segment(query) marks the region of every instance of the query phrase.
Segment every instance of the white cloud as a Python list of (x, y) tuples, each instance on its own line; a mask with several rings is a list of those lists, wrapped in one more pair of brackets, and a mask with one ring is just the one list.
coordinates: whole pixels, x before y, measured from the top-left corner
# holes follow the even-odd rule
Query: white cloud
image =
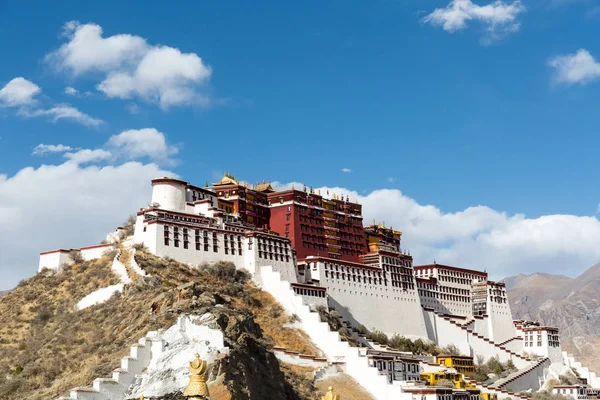
[(556, 81), (570, 84), (573, 83), (586, 84), (592, 81), (600, 78), (600, 65), (588, 51), (584, 49), (579, 49), (576, 53), (563, 56), (557, 56), (549, 61), (549, 65), (554, 68), (556, 73), (555, 77)]
[(75, 96), (80, 92), (74, 88), (69, 86), (67, 87), (66, 87), (64, 91), (67, 95)]
[(73, 150), (73, 148), (69, 146), (63, 145), (62, 144), (54, 145), (39, 144), (34, 148), (33, 155), (42, 155), (48, 153), (54, 153), (65, 152)]
[(65, 37), (69, 40), (56, 51), (49, 54), (46, 59), (61, 70), (68, 70), (77, 76), (85, 73), (98, 71), (106, 74), (105, 78), (97, 85), (97, 89), (108, 97), (126, 99), (137, 98), (160, 105), (164, 109), (172, 106), (194, 104), (208, 104), (208, 98), (199, 93), (199, 87), (210, 79), (211, 71), (195, 53), (183, 53), (178, 49), (166, 46), (151, 46), (141, 37), (125, 34), (116, 35), (104, 38), (101, 27), (95, 24), (80, 24), (76, 22), (70, 22), (65, 25)]
[(127, 216), (148, 203), (151, 193), (150, 180), (159, 176), (175, 176), (172, 172), (164, 171), (156, 165), (131, 162), (120, 165), (103, 167), (91, 166), (82, 167), (72, 162), (66, 162), (60, 165), (44, 165), (36, 169), (29, 166), (10, 176), (0, 174), (0, 235), (3, 239), (0, 243), (0, 290), (12, 287), (20, 280), (34, 274), (37, 269), (39, 252), (53, 249), (77, 247), (96, 244), (123, 222)]
[(449, 32), (455, 32), (466, 28), (469, 21), (477, 21), (485, 25), (487, 33), (486, 42), (518, 30), (520, 25), (516, 20), (519, 15), (526, 10), (518, 0), (510, 4), (505, 3), (499, 0), (483, 6), (478, 5), (469, 0), (453, 0), (444, 8), (438, 8), (423, 18), (423, 22), (443, 27), (443, 29)]
[(94, 94), (88, 91), (82, 92), (70, 86), (66, 86), (64, 90), (64, 93), (70, 96), (84, 98), (86, 98), (94, 96)]
[(58, 69), (68, 69), (75, 75), (96, 71), (106, 72), (122, 66), (128, 63), (134, 63), (140, 57), (147, 52), (148, 46), (145, 40), (141, 37), (125, 34), (116, 35), (106, 38), (102, 37), (102, 28), (95, 24), (81, 24), (75, 21), (70, 21), (64, 25), (63, 36), (67, 38), (68, 42), (62, 45), (58, 50), (47, 55), (46, 60), (51, 63)]
[(386, 180), (390, 183), (394, 183), (396, 182), (396, 178), (394, 177), (388, 177)]
[(127, 72), (119, 71), (111, 72), (104, 81), (98, 85), (98, 89), (110, 97), (116, 97), (124, 99), (139, 97), (147, 101), (160, 104), (161, 107), (165, 109), (171, 106), (202, 102), (203, 98), (196, 92), (194, 85), (206, 81), (211, 73), (210, 69), (204, 65), (201, 59), (194, 53), (183, 54), (177, 49), (166, 47), (152, 48), (142, 59), (134, 71)]
[(8, 82), (0, 91), (0, 105), (12, 107), (30, 105), (35, 103), (34, 97), (41, 92), (41, 88), (32, 82), (21, 77), (17, 77)]
[(70, 120), (91, 127), (98, 127), (105, 122), (100, 119), (94, 118), (72, 106), (64, 104), (59, 104), (47, 109), (41, 109), (31, 110), (23, 109), (19, 111), (19, 115), (30, 118), (44, 116), (49, 117), (52, 122), (56, 122), (62, 119)]
[(154, 128), (146, 128), (137, 130), (127, 130), (118, 135), (115, 135), (110, 138), (107, 144), (115, 152), (128, 159), (136, 159), (142, 157), (148, 157), (155, 160), (160, 160), (167, 161), (170, 156), (175, 154), (179, 151), (176, 147), (168, 145), (166, 141), (165, 135)]
[(83, 149), (73, 153), (71, 152), (64, 154), (64, 157), (70, 161), (76, 164), (81, 164), (95, 162), (99, 161), (106, 160), (112, 157), (111, 152), (105, 150), (99, 149), (93, 149), (95, 150), (87, 149)]
[[(93, 127), (97, 127), (104, 123), (102, 120), (90, 116), (67, 104), (56, 104), (49, 108), (37, 108), (37, 101), (34, 97), (41, 92), (41, 88), (32, 82), (20, 77), (12, 80), (0, 90), (0, 106), (18, 107), (17, 114), (23, 117), (31, 118), (35, 117), (46, 116), (53, 122), (63, 119), (68, 119), (87, 126)], [(65, 93), (75, 95), (79, 93), (73, 88), (67, 87)]]
[(140, 111), (140, 107), (135, 103), (129, 103), (126, 107), (126, 109), (130, 114), (135, 115), (139, 113)]
[(347, 168), (343, 168), (342, 167), (341, 172), (346, 173), (351, 173), (352, 171), (351, 169)]

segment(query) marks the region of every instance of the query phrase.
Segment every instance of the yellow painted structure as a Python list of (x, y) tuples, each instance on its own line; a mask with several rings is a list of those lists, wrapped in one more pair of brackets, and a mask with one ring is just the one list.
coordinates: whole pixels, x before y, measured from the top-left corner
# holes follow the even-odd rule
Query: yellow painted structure
[(463, 380), (463, 375), (459, 373), (437, 372), (424, 372), (420, 374), (421, 379), (427, 383), (432, 386), (438, 385), (441, 380), (445, 379), (451, 381), (456, 389), (472, 389), (476, 387), (468, 383)]
[(468, 374), (474, 372), (474, 366), (473, 357), (464, 356), (444, 355), (440, 355), (436, 357), (436, 362), (437, 364), (456, 369), (459, 372)]
[(497, 400), (497, 394), (491, 393), (481, 393), (481, 396), (482, 400)]

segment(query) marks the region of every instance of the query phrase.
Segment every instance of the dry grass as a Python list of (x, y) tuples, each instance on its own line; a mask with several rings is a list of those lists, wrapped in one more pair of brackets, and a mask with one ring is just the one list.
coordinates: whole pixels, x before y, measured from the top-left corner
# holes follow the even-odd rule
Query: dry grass
[[(108, 376), (112, 370), (119, 367), (121, 358), (128, 354), (130, 346), (149, 331), (171, 326), (177, 318), (176, 310), (195, 312), (184, 305), (192, 302), (177, 302), (177, 287), (194, 281), (204, 292), (227, 299), (231, 307), (242, 312), (251, 312), (263, 331), (263, 339), (270, 343), (304, 353), (316, 354), (317, 350), (303, 332), (293, 328), (283, 328), (289, 318), (271, 296), (259, 290), (250, 282), (244, 282), (244, 276), (239, 271), (230, 276), (208, 269), (193, 269), (172, 260), (158, 258), (150, 254), (138, 251), (135, 260), (153, 277), (136, 279), (132, 284), (126, 286), (122, 294), (114, 296), (106, 302), (81, 311), (74, 310), (75, 304), (86, 295), (99, 288), (118, 283), (118, 279), (110, 269), (111, 260), (109, 256), (72, 266), (59, 273), (46, 271), (20, 283), (18, 287), (0, 298), (0, 400), (29, 399), (49, 399), (66, 393), (73, 387), (90, 385), (94, 378)], [(307, 380), (300, 372), (282, 368), (286, 379), (299, 393), (305, 390)], [(213, 384), (216, 398), (228, 400), (226, 386), (217, 382)], [(156, 317), (149, 314), (151, 302), (159, 302), (161, 312)], [(311, 400), (310, 394), (299, 398)]]
[(344, 400), (376, 400), (369, 393), (352, 378), (348, 375), (344, 373), (338, 373), (338, 374), (330, 376), (315, 382), (315, 386), (317, 387), (317, 394), (319, 399), (326, 394), (330, 386), (334, 388), (334, 393), (340, 395), (340, 398)]
[(320, 350), (314, 345), (306, 333), (302, 330), (287, 326), (293, 322), (290, 317), (269, 293), (258, 290), (253, 295), (258, 301), (260, 305), (250, 307), (250, 311), (254, 314), (256, 322), (260, 325), (264, 332), (272, 341), (274, 346), (284, 347), (292, 351), (296, 351), (302, 354), (319, 355), (321, 354)]
[(211, 382), (208, 382), (209, 391), (211, 400), (232, 400), (232, 397), (224, 383), (224, 377), (225, 376), (221, 375)]

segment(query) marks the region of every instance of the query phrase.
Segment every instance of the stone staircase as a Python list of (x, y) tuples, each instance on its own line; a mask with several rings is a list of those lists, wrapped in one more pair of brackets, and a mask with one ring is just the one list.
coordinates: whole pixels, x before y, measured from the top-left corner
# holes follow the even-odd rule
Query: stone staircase
[(490, 387), (496, 389), (505, 390), (509, 390), (514, 392), (518, 392), (530, 389), (538, 390), (541, 389), (545, 381), (545, 376), (544, 369), (549, 368), (551, 363), (549, 358), (543, 358), (532, 365), (517, 371), (509, 375), (494, 382)]
[(596, 373), (585, 367), (572, 356), (566, 352), (562, 352), (564, 364), (572, 369), (582, 378), (586, 379), (589, 386), (593, 388), (600, 388), (600, 378)]
[[(433, 314), (438, 327), (438, 331), (444, 332), (444, 336), (451, 339), (448, 343), (444, 343), (444, 337), (438, 338), (438, 344), (442, 346), (456, 342), (460, 339), (467, 342), (471, 350), (471, 355), (483, 355), (486, 359), (497, 355), (501, 362), (512, 360), (516, 367), (520, 369), (527, 367), (533, 360), (517, 353), (470, 329), (461, 324), (456, 322), (451, 318), (432, 309), (424, 307), (424, 310)], [(461, 335), (455, 330), (459, 329), (462, 333)]]
[(289, 282), (282, 280), (279, 272), (274, 271), (270, 266), (261, 267), (262, 289), (270, 293), (282, 306), (288, 313), (297, 315), (301, 321), (302, 328), (316, 345), (322, 350), (330, 363), (335, 364), (344, 364), (346, 373), (358, 382), (374, 397), (378, 400), (395, 400), (403, 397), (400, 382), (389, 383), (386, 376), (380, 374), (376, 367), (370, 367), (366, 355), (361, 353), (358, 347), (354, 347), (343, 341), (337, 332), (331, 331), (328, 324), (321, 321), (317, 312), (312, 312), (309, 307), (303, 304), (302, 297), (295, 294)]
[(313, 377), (314, 375), (314, 380), (318, 380), (323, 378), (326, 376), (334, 374), (339, 372), (342, 370), (342, 366), (341, 366), (337, 364), (331, 363), (327, 365), (320, 368), (314, 372)]
[(130, 351), (130, 355), (122, 358), (121, 363), (121, 367), (114, 370), (111, 378), (96, 378), (91, 387), (80, 387), (72, 389), (69, 396), (65, 397), (59, 397), (58, 400), (121, 400), (125, 398), (125, 394), (130, 386), (136, 379), (137, 375), (141, 374), (148, 366), (152, 358), (157, 356), (164, 351), (164, 341), (156, 336), (156, 332), (149, 332), (145, 337), (140, 339), (138, 343), (131, 346)]
[(518, 399), (529, 399), (529, 397), (524, 396), (514, 392), (504, 389), (496, 389), (484, 384), (484, 383), (471, 380), (463, 376), (463, 380), (470, 385), (480, 390), (482, 394), (487, 393), (496, 394), (499, 400), (507, 398)]

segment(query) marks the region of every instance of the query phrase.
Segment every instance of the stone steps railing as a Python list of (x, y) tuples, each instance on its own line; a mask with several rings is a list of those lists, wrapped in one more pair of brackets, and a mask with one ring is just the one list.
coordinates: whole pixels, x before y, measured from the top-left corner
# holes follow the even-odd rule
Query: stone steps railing
[(130, 355), (122, 358), (120, 368), (115, 369), (110, 378), (96, 378), (93, 382), (91, 387), (78, 387), (71, 390), (69, 396), (65, 397), (59, 397), (58, 400), (122, 400), (129, 387), (135, 380), (137, 375), (141, 374), (148, 366), (152, 358), (157, 356), (164, 351), (164, 340), (154, 337), (153, 333), (149, 333), (147, 336), (139, 340), (137, 344), (132, 345), (130, 349)]

